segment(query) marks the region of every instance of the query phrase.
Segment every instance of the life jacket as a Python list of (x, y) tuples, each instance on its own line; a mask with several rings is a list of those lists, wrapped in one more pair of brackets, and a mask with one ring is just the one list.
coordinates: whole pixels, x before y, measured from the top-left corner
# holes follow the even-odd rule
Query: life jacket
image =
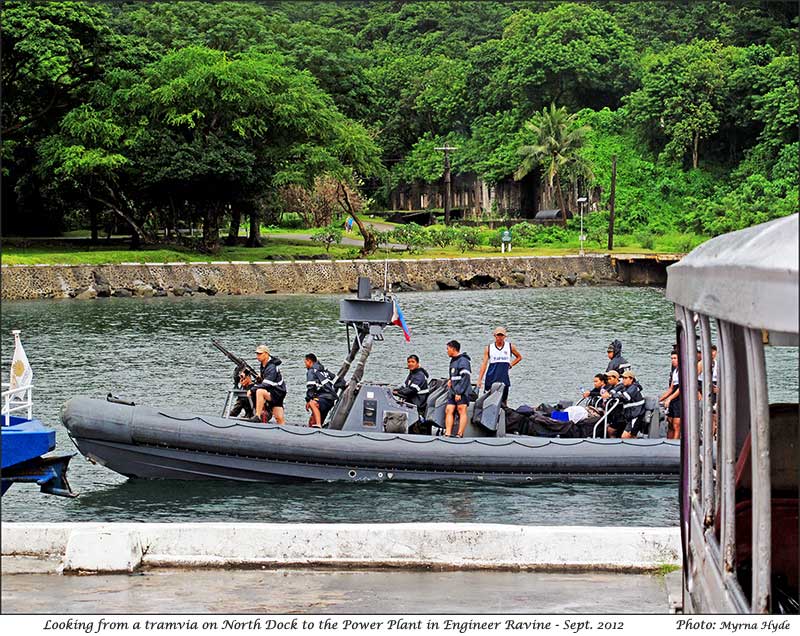
[(261, 366), (260, 373), (262, 379), (261, 383), (256, 387), (260, 388), (264, 388), (270, 391), (285, 396), (287, 391), (285, 383), (281, 373), (278, 367), (283, 362), (278, 358), (274, 357), (270, 357), (266, 364)]
[(452, 358), (449, 365), (451, 386), (448, 393), (452, 396), (459, 395), (468, 395), (471, 385), (471, 367), (470, 358), (465, 352)]
[(316, 398), (324, 398), (336, 400), (338, 397), (334, 384), (336, 377), (333, 373), (327, 370), (317, 361), (307, 370), (306, 393), (306, 401)]

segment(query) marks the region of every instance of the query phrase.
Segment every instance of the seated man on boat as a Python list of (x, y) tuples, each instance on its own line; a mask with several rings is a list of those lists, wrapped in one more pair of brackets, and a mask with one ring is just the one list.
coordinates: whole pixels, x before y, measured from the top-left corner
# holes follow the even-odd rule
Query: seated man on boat
[(422, 415), (426, 405), (427, 397), (430, 391), (428, 383), (429, 375), (427, 371), (420, 366), (419, 356), (412, 354), (407, 357), (407, 367), (409, 372), (404, 382), (403, 386), (393, 390), (394, 395), (407, 402), (416, 405), (421, 415)]
[(621, 433), (621, 438), (633, 438), (638, 437), (639, 433), (643, 431), (643, 424), (640, 419), (645, 410), (645, 400), (642, 394), (642, 387), (636, 379), (634, 374), (631, 370), (627, 370), (622, 375), (622, 384), (624, 388), (619, 394), (622, 406), (623, 420), (625, 425), (624, 429)]
[(607, 386), (600, 391), (603, 409), (609, 413), (607, 421), (607, 433), (609, 437), (618, 437), (624, 429), (624, 423), (621, 405), (614, 406), (620, 398), (620, 394), (623, 390), (624, 386), (620, 381), (620, 376), (618, 372), (614, 370), (610, 370), (606, 373), (607, 381)]
[(583, 392), (582, 397), (587, 399), (587, 407), (598, 409), (602, 409), (603, 402), (602, 401), (601, 391), (608, 390), (606, 373), (597, 373), (593, 379), (593, 389)]
[[(248, 419), (253, 418), (253, 403), (252, 398), (245, 393), (238, 393), (239, 396), (231, 409), (229, 413), (229, 417), (238, 417), (241, 413), (243, 418)], [(247, 372), (237, 367), (234, 371), (234, 388), (239, 391), (247, 391), (253, 386), (253, 381)]]
[(252, 420), (265, 422), (270, 419), (270, 410), (277, 424), (285, 424), (284, 407), (284, 402), (287, 391), (285, 383), (278, 367), (282, 361), (278, 358), (272, 357), (267, 346), (262, 344), (256, 348), (256, 356), (260, 364), (259, 376), (256, 383), (248, 390), (248, 397), (255, 397), (255, 413)]
[(326, 370), (313, 352), (305, 355), (304, 361), (307, 371), (306, 410), (311, 412), (308, 426), (312, 427), (321, 428), (327, 415), (336, 403), (338, 395), (334, 386), (335, 376), (332, 372)]
[(509, 370), (522, 360), (522, 356), (513, 344), (507, 341), (507, 330), (503, 327), (496, 327), (493, 333), (494, 342), (486, 346), (478, 377), (477, 386), (481, 386), (485, 377), (485, 391), (489, 391), (494, 383), (502, 382), (505, 386), (502, 398), (502, 404), (506, 404), (510, 385)]
[(620, 374), (621, 374), (630, 369), (631, 365), (622, 355), (622, 342), (616, 339), (610, 343), (607, 349), (607, 353), (609, 360), (607, 367), (606, 372), (613, 370)]
[(457, 410), (459, 421), (457, 437), (463, 437), (468, 422), (467, 413), (471, 389), (471, 366), (470, 357), (465, 353), (461, 353), (461, 344), (455, 340), (451, 340), (446, 345), (447, 353), (450, 358), (448, 388), (448, 398), (445, 413), (445, 436), (451, 437)]

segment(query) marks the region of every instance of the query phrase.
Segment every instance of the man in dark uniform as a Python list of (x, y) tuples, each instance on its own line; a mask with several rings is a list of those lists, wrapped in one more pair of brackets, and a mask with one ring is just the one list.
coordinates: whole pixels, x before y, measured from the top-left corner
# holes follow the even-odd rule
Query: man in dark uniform
[(619, 436), (624, 429), (623, 412), (622, 405), (613, 406), (616, 401), (620, 399), (620, 394), (624, 389), (624, 385), (619, 381), (620, 377), (617, 371), (611, 370), (606, 373), (607, 382), (607, 386), (599, 391), (603, 401), (603, 409), (608, 413), (607, 424), (607, 433), (609, 437)]
[(423, 414), (429, 392), (428, 384), (429, 376), (428, 372), (420, 366), (419, 356), (413, 354), (407, 357), (407, 367), (409, 372), (403, 386), (393, 391), (394, 394), (405, 401), (416, 405), (421, 415)]
[(284, 400), (287, 392), (285, 383), (278, 367), (281, 363), (280, 359), (271, 356), (268, 347), (262, 344), (256, 348), (256, 356), (260, 364), (259, 381), (248, 389), (248, 397), (255, 397), (255, 414), (252, 420), (267, 422), (270, 418), (270, 410), (275, 419), (277, 424), (285, 424), (284, 405)]
[(450, 357), (448, 388), (448, 398), (445, 413), (445, 435), (450, 437), (454, 423), (456, 410), (458, 412), (459, 422), (457, 437), (463, 437), (467, 424), (467, 410), (471, 388), (471, 365), (469, 356), (460, 352), (461, 347), (459, 341), (452, 340), (446, 344), (448, 356)]
[[(246, 394), (240, 394), (229, 413), (229, 417), (237, 417), (242, 413), (242, 418), (249, 419), (253, 417), (253, 404), (251, 398)], [(247, 373), (238, 369), (234, 369), (234, 389), (247, 391), (252, 387), (253, 381)]]
[(602, 373), (597, 373), (593, 379), (593, 389), (583, 392), (582, 397), (587, 398), (587, 406), (594, 408), (602, 408), (602, 401), (601, 392), (604, 390), (608, 390), (607, 381), (607, 376)]
[(335, 375), (324, 368), (312, 352), (305, 356), (304, 362), (307, 369), (307, 375), (306, 410), (311, 412), (308, 426), (321, 428), (327, 415), (333, 407), (338, 397), (334, 385)]
[(616, 339), (608, 345), (607, 353), (609, 360), (607, 367), (606, 372), (613, 370), (621, 375), (625, 371), (630, 369), (631, 365), (622, 355), (622, 342)]
[(635, 438), (643, 429), (643, 423), (639, 420), (644, 413), (645, 407), (645, 400), (642, 394), (642, 388), (636, 379), (634, 374), (631, 370), (627, 370), (622, 375), (622, 383), (624, 387), (622, 391), (619, 395), (622, 403), (623, 415), (625, 426), (624, 430), (621, 435), (622, 438)]

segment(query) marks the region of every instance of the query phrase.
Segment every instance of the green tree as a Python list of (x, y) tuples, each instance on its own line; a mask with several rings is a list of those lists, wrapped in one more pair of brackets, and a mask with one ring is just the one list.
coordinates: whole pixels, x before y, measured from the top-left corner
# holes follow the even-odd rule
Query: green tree
[(113, 35), (107, 24), (108, 12), (103, 6), (82, 2), (36, 3), (27, 2), (4, 2), (0, 14), (0, 33), (2, 37), (2, 100), (0, 104), (0, 137), (2, 141), (2, 205), (4, 230), (58, 232), (62, 227), (63, 211), (47, 211), (43, 192), (46, 182), (41, 181), (36, 168), (35, 144), (57, 129), (59, 118), (86, 98), (86, 90), (102, 71), (104, 58), (111, 48)]
[(519, 105), (527, 114), (550, 103), (560, 103), (572, 108), (614, 106), (635, 84), (637, 65), (632, 39), (617, 24), (612, 15), (602, 9), (585, 4), (563, 3), (545, 12), (519, 11), (509, 18), (502, 39), (502, 65), (489, 79), (486, 90), (498, 96), (505, 95), (503, 100), (493, 99), (497, 107), (507, 109)]
[(679, 159), (691, 152), (692, 167), (696, 169), (699, 163), (700, 141), (711, 137), (719, 129), (722, 106), (725, 99), (725, 81), (730, 72), (734, 47), (723, 47), (716, 41), (696, 41), (690, 44), (682, 44), (669, 47), (662, 53), (652, 55), (646, 60), (641, 88), (626, 98), (627, 107), (633, 119), (642, 126), (648, 135), (657, 143), (662, 136), (667, 141), (663, 149), (669, 158)]
[[(47, 165), (55, 168), (65, 156), (74, 156), (72, 177), (102, 183), (102, 189), (115, 194), (114, 202), (125, 201), (159, 207), (184, 206), (183, 215), (198, 213), (203, 220), (205, 246), (213, 250), (218, 240), (220, 218), (225, 210), (249, 210), (251, 226), (257, 233), (259, 202), (268, 200), (277, 187), (291, 183), (312, 184), (315, 176), (325, 172), (346, 179), (357, 173), (371, 173), (377, 169), (378, 148), (364, 129), (341, 115), (310, 75), (288, 67), (280, 56), (249, 53), (232, 55), (201, 47), (189, 47), (169, 54), (144, 69), (141, 74), (106, 90), (107, 108), (80, 119), (82, 126), (62, 126), (60, 137), (43, 147)], [(101, 120), (116, 134), (96, 135), (92, 125)], [(141, 230), (134, 214), (126, 219), (137, 235)], [(132, 171), (123, 179), (124, 170)]]
[(557, 107), (552, 103), (549, 109), (545, 108), (525, 124), (525, 128), (531, 133), (535, 140), (533, 144), (522, 146), (519, 150), (521, 161), (514, 175), (518, 181), (537, 167), (542, 166), (544, 175), (550, 189), (554, 187), (561, 211), (563, 225), (567, 222), (567, 208), (565, 204), (560, 176), (566, 172), (590, 174), (590, 170), (579, 151), (583, 145), (585, 136), (589, 127), (577, 125), (577, 115), (568, 113), (565, 107)]

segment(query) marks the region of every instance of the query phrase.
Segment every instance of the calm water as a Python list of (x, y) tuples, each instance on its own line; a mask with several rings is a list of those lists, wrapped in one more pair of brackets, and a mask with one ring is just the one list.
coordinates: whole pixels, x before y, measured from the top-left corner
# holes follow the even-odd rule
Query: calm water
[[(159, 406), (179, 404), (191, 412), (219, 413), (232, 376), (232, 365), (209, 343), (212, 336), (252, 361), (254, 345), (265, 341), (284, 363), (281, 367), (288, 386), (287, 417), (291, 421), (305, 420), (303, 354), (313, 351), (327, 367), (337, 369), (346, 352), (345, 329), (337, 321), (340, 296), (301, 295), (293, 296), (71, 300), (2, 303), (2, 368), (6, 377), (12, 351), (11, 328), (23, 328), (23, 341), (34, 372), (35, 415), (58, 430), (58, 450), (75, 450), (57, 416), (62, 402), (76, 394), (104, 397), (109, 391), (138, 403)], [(257, 485), (229, 483), (136, 482), (89, 463), (79, 455), (72, 462), (69, 481), (82, 496), (72, 500), (41, 496), (30, 486), (14, 486), (2, 499), (2, 519), (10, 521), (250, 521), (357, 522), (466, 521), (509, 523), (581, 525), (676, 525), (678, 516), (676, 483), (503, 485), (447, 483)], [(579, 386), (589, 386), (594, 373), (605, 368), (607, 343), (618, 337), (647, 394), (661, 393), (667, 382), (670, 349), (674, 339), (673, 312), (661, 289), (611, 287), (421, 293), (404, 294), (398, 297), (412, 332), (412, 343), (406, 343), (397, 327), (387, 329), (385, 342), (375, 345), (365, 376), (374, 380), (401, 383), (405, 375), (405, 358), (415, 352), (434, 378), (447, 375), (445, 342), (455, 337), (472, 357), (475, 377), (493, 326), (503, 325), (525, 359), (512, 373), (511, 405), (576, 397)], [(769, 353), (772, 398), (797, 400), (796, 350)]]

